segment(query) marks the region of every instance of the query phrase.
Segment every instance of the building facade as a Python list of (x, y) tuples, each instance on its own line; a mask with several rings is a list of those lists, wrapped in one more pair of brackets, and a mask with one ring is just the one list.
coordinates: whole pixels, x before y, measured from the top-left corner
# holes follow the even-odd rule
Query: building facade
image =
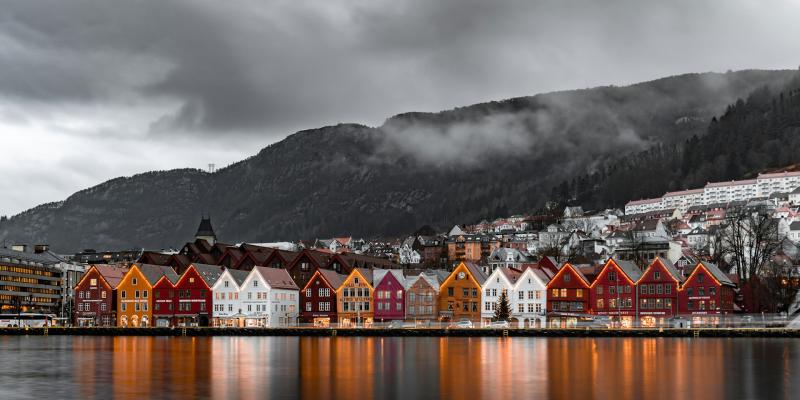
[(372, 271), (375, 285), (374, 296), (374, 317), (376, 321), (382, 322), (396, 320), (403, 320), (405, 317), (405, 278), (401, 270), (397, 269), (390, 270), (384, 269), (376, 269)]
[(373, 276), (371, 270), (355, 268), (348, 276), (338, 289), (336, 295), (338, 303), (337, 308), (337, 312), (339, 320), (339, 325), (343, 327), (360, 326), (372, 326), (374, 319), (374, 314), (372, 306), (373, 302)]
[(115, 289), (127, 271), (127, 268), (111, 265), (94, 265), (89, 268), (80, 281), (76, 285), (74, 294), (75, 306), (73, 323), (78, 326), (116, 326), (116, 312)]
[(300, 291), (300, 302), (301, 306), (300, 317), (300, 323), (310, 323), (317, 327), (327, 327), (334, 323), (338, 323), (337, 304), (337, 292), (339, 288), (347, 278), (347, 275), (343, 275), (331, 270), (319, 269), (314, 273), (304, 288)]
[(479, 321), (481, 317), (481, 305), (482, 301), (481, 294), (482, 286), (487, 278), (479, 266), (471, 262), (460, 262), (440, 286), (438, 307), (440, 321), (457, 321), (462, 320)]

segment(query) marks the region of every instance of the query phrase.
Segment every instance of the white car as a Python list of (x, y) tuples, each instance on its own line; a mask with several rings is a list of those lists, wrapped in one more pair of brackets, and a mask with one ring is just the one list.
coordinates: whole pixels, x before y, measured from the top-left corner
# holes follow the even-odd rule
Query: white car
[(472, 322), (468, 320), (462, 320), (450, 325), (451, 328), (468, 329), (470, 329), (474, 327)]
[(508, 321), (495, 321), (497, 322), (493, 322), (487, 326), (487, 328), (500, 329), (508, 329), (510, 326)]

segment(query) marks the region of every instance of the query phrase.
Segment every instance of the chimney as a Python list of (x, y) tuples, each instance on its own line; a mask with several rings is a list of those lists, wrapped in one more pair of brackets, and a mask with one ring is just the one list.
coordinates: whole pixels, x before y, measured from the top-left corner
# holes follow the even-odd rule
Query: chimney
[(36, 254), (40, 254), (49, 251), (49, 245), (45, 244), (38, 244), (34, 246), (34, 251)]
[(14, 244), (11, 246), (11, 250), (13, 251), (22, 252), (26, 252), (27, 250), (27, 245), (23, 244)]

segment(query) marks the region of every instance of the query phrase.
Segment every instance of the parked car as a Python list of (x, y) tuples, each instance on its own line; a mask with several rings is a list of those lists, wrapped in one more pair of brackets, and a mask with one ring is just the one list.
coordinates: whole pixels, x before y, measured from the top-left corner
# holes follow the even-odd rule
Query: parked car
[(510, 325), (508, 321), (496, 321), (486, 326), (487, 328), (500, 329), (507, 329), (511, 326)]
[(474, 327), (472, 322), (469, 320), (462, 320), (457, 322), (453, 323), (448, 327), (452, 328), (465, 329), (470, 329)]
[(388, 324), (387, 328), (392, 329), (400, 329), (404, 327), (403, 321), (395, 320), (393, 321), (392, 321)]

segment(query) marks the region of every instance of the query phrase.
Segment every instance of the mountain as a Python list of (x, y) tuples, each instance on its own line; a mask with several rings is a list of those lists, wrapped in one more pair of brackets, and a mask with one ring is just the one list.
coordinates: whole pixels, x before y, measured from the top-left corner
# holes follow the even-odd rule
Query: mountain
[[(388, 236), (408, 233), (425, 224), (443, 227), (494, 216), (533, 210), (555, 195), (570, 193), (551, 189), (562, 183), (604, 171), (616, 162), (654, 149), (671, 148), (705, 133), (712, 119), (733, 103), (760, 88), (781, 88), (795, 75), (795, 71), (748, 71), (680, 75), (624, 87), (607, 87), (551, 93), (468, 106), (437, 113), (406, 113), (389, 118), (380, 128), (347, 123), (299, 132), (261, 150), (257, 155), (210, 174), (199, 170), (158, 171), (112, 180), (76, 193), (62, 202), (42, 205), (0, 222), (0, 241), (49, 244), (57, 251), (73, 251), (85, 248), (118, 249), (135, 247), (160, 248), (180, 245), (192, 236), (201, 213), (211, 213), (220, 240), (262, 242), (352, 234), (358, 236)], [(602, 204), (622, 206), (622, 198)], [(625, 182), (629, 190), (640, 182)]]

